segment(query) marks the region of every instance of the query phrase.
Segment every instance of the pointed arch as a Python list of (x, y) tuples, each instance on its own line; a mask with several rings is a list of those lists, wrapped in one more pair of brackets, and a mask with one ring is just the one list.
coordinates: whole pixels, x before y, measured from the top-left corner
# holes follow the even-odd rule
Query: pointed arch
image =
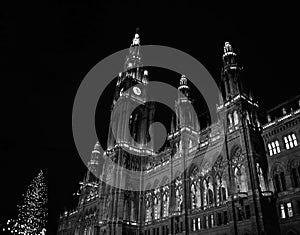
[(182, 202), (183, 198), (182, 193), (183, 192), (182, 185), (182, 179), (181, 177), (177, 177), (175, 180), (175, 211), (182, 211)]
[(288, 164), (288, 171), (289, 171), (292, 184), (293, 187), (296, 188), (300, 186), (300, 161), (297, 161), (295, 159), (291, 160)]
[(204, 209), (206, 208), (208, 204), (207, 201), (207, 196), (208, 184), (207, 179), (203, 179), (202, 183), (203, 191), (203, 203)]
[(233, 122), (234, 126), (238, 125), (239, 123), (239, 117), (238, 112), (239, 111), (235, 110), (233, 112)]
[(192, 209), (199, 208), (201, 207), (202, 201), (201, 185), (200, 182), (201, 182), (199, 168), (196, 166), (194, 166), (190, 172), (190, 183), (191, 201), (191, 205)]
[(154, 189), (158, 187), (159, 185), (159, 180), (157, 179), (155, 179), (153, 186)]
[(157, 189), (154, 189), (153, 201), (154, 211), (154, 219), (157, 220), (155, 219), (160, 219), (161, 211), (161, 197), (160, 188), (155, 188)]
[(169, 185), (165, 185), (164, 187), (163, 185), (162, 192), (162, 217), (167, 217), (169, 214), (169, 210), (170, 194)]
[(286, 186), (285, 175), (284, 167), (283, 165), (279, 163), (275, 163), (271, 171), (272, 173), (272, 179), (274, 187), (276, 192), (281, 192), (286, 190)]
[(236, 161), (240, 160), (242, 153), (242, 149), (240, 145), (239, 144), (235, 144), (231, 149), (230, 153), (230, 157), (232, 161)]
[(238, 193), (242, 192), (247, 193), (248, 191), (248, 179), (246, 169), (244, 165), (242, 163), (240, 166), (236, 166), (234, 169), (234, 176), (236, 192)]
[(208, 179), (208, 195), (207, 193), (208, 199), (207, 197), (208, 203), (209, 205), (213, 205), (214, 201), (214, 191), (213, 182), (213, 178), (211, 175)]
[(145, 195), (145, 202), (146, 212), (145, 221), (146, 223), (151, 221), (152, 219), (152, 195), (151, 191), (147, 191)]
[(222, 172), (218, 172), (216, 175), (215, 181), (216, 183), (216, 194), (217, 192), (216, 199), (217, 205), (219, 205), (227, 200), (228, 196), (228, 192), (226, 180)]
[(192, 163), (190, 167), (189, 168), (188, 174), (190, 177), (193, 176), (199, 175), (200, 171), (197, 165), (193, 163)]

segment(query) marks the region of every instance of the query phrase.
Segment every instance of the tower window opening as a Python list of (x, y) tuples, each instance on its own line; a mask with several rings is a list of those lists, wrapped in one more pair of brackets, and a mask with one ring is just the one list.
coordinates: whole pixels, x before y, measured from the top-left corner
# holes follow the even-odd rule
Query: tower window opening
[(284, 204), (280, 204), (280, 212), (281, 218), (284, 218), (282, 219), (286, 218), (285, 207), (284, 209)]
[(291, 134), (290, 134), (286, 136), (283, 137), (285, 145), (285, 146), (287, 150), (292, 148), (298, 145), (298, 143), (296, 135), (293, 133)]
[(286, 204), (287, 206), (288, 217), (293, 217), (293, 211), (291, 202), (290, 202)]
[(279, 142), (280, 141), (276, 140), (268, 144), (269, 155), (272, 156), (272, 155), (280, 153), (280, 149)]

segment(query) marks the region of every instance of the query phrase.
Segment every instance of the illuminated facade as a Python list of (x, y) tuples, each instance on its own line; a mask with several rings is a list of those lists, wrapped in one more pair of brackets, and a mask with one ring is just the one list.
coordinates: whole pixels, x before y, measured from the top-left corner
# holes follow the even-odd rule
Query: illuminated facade
[[(148, 71), (143, 69), (141, 60), (139, 35), (136, 33), (125, 61), (125, 72), (119, 75), (116, 86), (106, 151), (100, 154), (98, 142), (95, 146), (88, 166), (89, 170), (80, 187), (78, 207), (73, 212), (66, 212), (60, 217), (57, 234), (100, 235), (124, 234), (149, 235), (186, 234), (289, 234), (300, 234), (300, 150), (299, 146), (300, 130), (300, 96), (284, 106), (292, 105), (293, 110), (282, 109), (280, 115), (272, 110), (266, 123), (262, 125), (260, 107), (243, 88), (240, 77), (242, 70), (237, 61), (237, 56), (228, 42), (224, 45), (223, 64), (220, 87), (221, 93), (217, 110), (218, 120), (205, 128), (201, 128), (197, 118), (190, 109), (192, 102), (188, 80), (183, 74), (179, 80), (178, 97), (175, 101), (176, 118), (172, 118), (166, 146), (162, 152), (155, 153), (149, 141), (151, 134), (147, 131), (154, 120), (155, 106), (147, 102)], [(118, 165), (132, 171), (141, 172), (130, 177), (120, 177)], [(135, 104), (142, 104), (130, 114), (129, 107)], [(105, 163), (100, 170), (99, 157), (104, 155)], [(125, 128), (124, 120), (129, 120), (129, 128)]]

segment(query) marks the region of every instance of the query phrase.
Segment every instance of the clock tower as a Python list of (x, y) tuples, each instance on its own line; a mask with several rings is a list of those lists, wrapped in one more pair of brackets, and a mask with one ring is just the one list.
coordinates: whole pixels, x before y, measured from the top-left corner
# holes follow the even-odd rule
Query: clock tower
[[(107, 224), (105, 229), (108, 234), (135, 234), (138, 229), (137, 225), (140, 224), (142, 215), (140, 213), (139, 206), (142, 196), (142, 190), (138, 187), (143, 187), (138, 183), (142, 182), (141, 177), (139, 172), (144, 170), (147, 160), (144, 153), (146, 152), (150, 154), (153, 152), (153, 146), (149, 146), (150, 138), (149, 128), (154, 119), (154, 104), (147, 101), (148, 71), (142, 67), (141, 57), (140, 38), (138, 33), (136, 33), (130, 46), (128, 55), (126, 57), (124, 67), (124, 72), (119, 73), (116, 86), (112, 107), (107, 147), (105, 154), (106, 159), (102, 173), (102, 179), (105, 183), (105, 198), (103, 207), (108, 208), (101, 219)], [(137, 174), (128, 175), (124, 172), (137, 172)]]
[[(151, 122), (149, 121), (153, 118), (154, 112), (153, 107), (147, 103), (147, 95), (146, 90), (148, 82), (148, 71), (143, 69), (141, 59), (140, 38), (138, 33), (136, 33), (130, 46), (128, 55), (126, 57), (124, 65), (124, 72), (119, 73), (113, 102), (108, 140), (108, 149), (112, 148), (117, 144), (124, 143), (131, 145), (142, 147), (143, 145), (147, 145), (148, 140), (147, 137), (147, 131)], [(129, 133), (127, 127), (129, 124)]]

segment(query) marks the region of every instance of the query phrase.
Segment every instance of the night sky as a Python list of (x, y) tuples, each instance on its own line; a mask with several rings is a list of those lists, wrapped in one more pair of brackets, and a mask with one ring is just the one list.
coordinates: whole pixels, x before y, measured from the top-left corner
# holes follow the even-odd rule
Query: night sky
[[(146, 5), (136, 2), (118, 4), (93, 1), (68, 0), (39, 3), (18, 3), (12, 2), (7, 5), (0, 4), (0, 76), (1, 80), (0, 91), (0, 153), (1, 159), (0, 168), (1, 186), (0, 223), (16, 216), (17, 204), (21, 203), (22, 196), (30, 182), (38, 173), (41, 168), (45, 171), (49, 192), (49, 218), (48, 233), (54, 235), (59, 213), (76, 205), (76, 199), (72, 195), (78, 188), (78, 182), (83, 178), (86, 168), (78, 155), (73, 141), (71, 120), (73, 100), (81, 81), (89, 70), (98, 62), (114, 52), (129, 47), (136, 28), (140, 28), (141, 44), (163, 45), (177, 48), (186, 52), (198, 59), (218, 82), (222, 63), (221, 58), (225, 41), (230, 41), (244, 68), (244, 80), (253, 91), (255, 97), (261, 106), (267, 109), (294, 96), (299, 94), (298, 77), (298, 60), (299, 43), (296, 37), (298, 29), (296, 13), (292, 6), (274, 6), (266, 8), (245, 6), (237, 9), (229, 4), (223, 6), (208, 8), (196, 5), (168, 4), (158, 5), (150, 2)], [(105, 110), (100, 118), (106, 121), (109, 110)], [(179, 81), (178, 77), (168, 78), (172, 85)], [(164, 76), (154, 71), (152, 76), (160, 76), (159, 80), (164, 81)], [(103, 102), (108, 102), (108, 97), (102, 97)], [(91, 143), (91, 151), (94, 143)]]

